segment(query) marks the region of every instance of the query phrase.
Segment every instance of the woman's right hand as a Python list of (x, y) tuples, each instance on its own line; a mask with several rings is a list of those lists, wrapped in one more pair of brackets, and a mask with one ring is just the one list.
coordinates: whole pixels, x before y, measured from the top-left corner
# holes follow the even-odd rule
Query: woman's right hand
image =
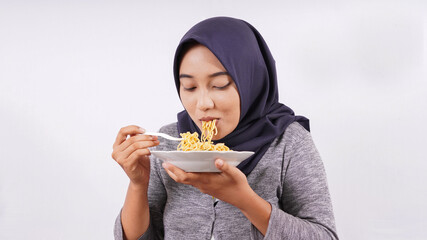
[(149, 158), (150, 154), (149, 147), (153, 147), (159, 145), (159, 142), (156, 136), (142, 135), (146, 130), (134, 125), (130, 125), (120, 129), (113, 146), (112, 158), (124, 169), (131, 182), (135, 186), (148, 187), (150, 171), (150, 162)]

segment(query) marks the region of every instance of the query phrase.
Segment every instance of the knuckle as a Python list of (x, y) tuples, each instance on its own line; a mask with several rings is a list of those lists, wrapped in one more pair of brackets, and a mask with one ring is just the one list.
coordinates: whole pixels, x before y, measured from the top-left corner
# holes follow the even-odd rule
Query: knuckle
[(137, 142), (139, 141), (133, 143), (136, 148), (138, 149), (142, 149), (144, 146), (142, 142)]
[(126, 141), (130, 142), (132, 144), (136, 142), (136, 141), (135, 137), (131, 137), (126, 140)]
[(136, 149), (136, 148), (134, 144), (132, 144), (128, 146), (127, 150), (132, 151), (130, 152), (134, 152)]
[(132, 143), (129, 147), (131, 151), (135, 151), (139, 149), (138, 142), (134, 142), (136, 143)]
[(122, 127), (121, 129), (120, 127), (119, 133), (122, 134), (125, 132), (126, 128), (127, 127)]
[(184, 177), (182, 176), (177, 176), (176, 178), (176, 182), (183, 183), (184, 181)]
[(144, 134), (135, 136), (135, 140), (138, 141), (144, 141), (149, 140), (150, 136), (148, 135), (142, 135)]
[(185, 183), (181, 177), (177, 177), (176, 182), (181, 183)]
[(116, 161), (120, 166), (124, 167), (124, 166), (126, 162), (124, 159), (117, 159)]
[(185, 183), (189, 182), (190, 178), (186, 175), (182, 176), (181, 177), (182, 182), (187, 182)]
[(146, 149), (139, 149), (137, 150), (140, 155), (147, 155), (148, 150)]
[(143, 156), (147, 155), (147, 153), (146, 149), (137, 148), (132, 154), (132, 156), (133, 156), (137, 158), (141, 158)]

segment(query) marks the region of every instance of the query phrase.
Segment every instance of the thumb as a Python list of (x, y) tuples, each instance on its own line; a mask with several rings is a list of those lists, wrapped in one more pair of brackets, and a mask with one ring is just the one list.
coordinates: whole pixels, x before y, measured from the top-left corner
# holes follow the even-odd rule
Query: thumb
[(235, 169), (231, 166), (225, 161), (221, 159), (216, 159), (215, 161), (215, 165), (217, 168), (218, 169), (222, 172), (226, 173), (227, 174), (233, 174)]

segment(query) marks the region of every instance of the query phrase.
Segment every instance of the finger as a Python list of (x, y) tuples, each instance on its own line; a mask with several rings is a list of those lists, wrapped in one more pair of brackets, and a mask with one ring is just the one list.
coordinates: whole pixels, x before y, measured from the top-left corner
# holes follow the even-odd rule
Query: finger
[(134, 151), (141, 148), (146, 148), (156, 146), (160, 144), (161, 143), (157, 140), (145, 140), (144, 142), (144, 139), (158, 139), (156, 138), (151, 138), (150, 136), (142, 135), (137, 135), (139, 136), (132, 137), (124, 142), (120, 145), (115, 147), (112, 154), (113, 159), (117, 161), (122, 158), (126, 158)]
[(138, 151), (144, 155), (149, 155), (151, 154), (148, 148), (151, 147), (153, 147), (159, 145), (160, 142), (157, 140), (153, 140), (155, 141), (139, 141), (135, 142), (128, 146), (125, 150), (121, 152), (120, 156), (124, 158), (126, 158), (128, 157), (136, 151), (139, 150), (147, 150), (145, 151)]
[(123, 151), (128, 148), (128, 147), (136, 142), (143, 141), (154, 141), (158, 139), (156, 136), (152, 136), (148, 135), (139, 134), (135, 136), (133, 136), (129, 138), (123, 142), (118, 146), (116, 146), (118, 152), (119, 150), (119, 152)]
[(236, 171), (241, 171), (235, 167), (230, 165), (225, 161), (221, 159), (216, 159), (215, 162), (215, 166), (222, 172), (228, 175), (232, 175), (236, 174)]
[[(145, 154), (148, 149), (139, 149), (135, 151), (128, 157), (126, 162), (129, 162), (131, 164), (137, 163), (139, 161), (144, 161), (149, 160), (149, 154)], [(142, 163), (144, 162), (139, 162)]]
[(175, 174), (166, 168), (165, 169), (165, 170), (170, 177), (175, 181), (177, 182), (178, 178)]
[(146, 158), (143, 153), (144, 149), (139, 149), (131, 154), (126, 160), (127, 161), (122, 162), (121, 164), (124, 169), (127, 169), (131, 171), (132, 172), (135, 170), (140, 160), (149, 160), (148, 155)]
[(162, 165), (164, 168), (168, 173), (175, 181), (180, 183), (189, 184), (193, 183), (194, 179), (196, 176), (196, 174), (192, 173), (188, 173), (177, 167), (169, 163), (165, 162)]
[(119, 145), (126, 140), (127, 136), (130, 135), (141, 134), (145, 132), (145, 130), (135, 125), (130, 125), (120, 129), (119, 133), (118, 133), (115, 141), (113, 145), (113, 148)]
[(150, 160), (149, 159), (149, 150), (147, 149), (137, 149), (139, 150), (135, 150), (128, 158), (121, 158), (121, 160), (117, 162), (124, 167), (135, 166), (139, 163), (144, 163), (140, 161)]

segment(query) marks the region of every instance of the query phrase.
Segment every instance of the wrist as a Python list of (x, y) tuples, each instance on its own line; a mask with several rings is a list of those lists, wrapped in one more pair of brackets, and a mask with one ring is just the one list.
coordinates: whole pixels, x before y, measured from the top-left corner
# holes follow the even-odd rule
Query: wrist
[(252, 208), (253, 203), (256, 203), (259, 197), (253, 190), (253, 189), (249, 187), (246, 189), (239, 195), (240, 197), (239, 201), (237, 201), (236, 207), (243, 212), (246, 212), (247, 210)]
[(251, 191), (247, 192), (243, 197), (242, 195), (241, 203), (237, 206), (239, 209), (252, 224), (265, 236), (267, 231), (270, 218), (272, 210), (271, 204), (262, 198), (255, 192), (251, 188)]
[(130, 181), (128, 188), (131, 191), (136, 192), (147, 193), (148, 187), (148, 182), (146, 183), (137, 183)]

